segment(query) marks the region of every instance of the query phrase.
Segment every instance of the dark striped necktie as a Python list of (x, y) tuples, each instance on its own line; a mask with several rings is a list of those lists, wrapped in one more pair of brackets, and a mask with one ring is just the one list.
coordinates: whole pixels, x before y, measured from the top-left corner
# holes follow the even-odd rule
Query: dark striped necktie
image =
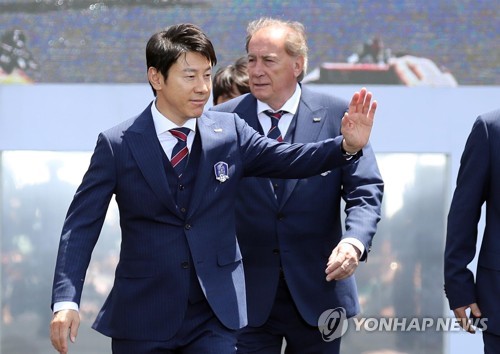
[(275, 112), (269, 111), (271, 110), (267, 110), (263, 112), (271, 118), (271, 127), (267, 134), (267, 137), (274, 139), (275, 139), (280, 142), (283, 141), (283, 137), (280, 130), (278, 126), (279, 119), (287, 112), (282, 110)]
[(172, 155), (170, 160), (173, 167), (175, 171), (180, 178), (186, 166), (188, 159), (187, 137), (190, 131), (189, 128), (182, 127), (180, 128), (174, 128), (169, 130), (172, 135), (177, 138), (177, 144), (173, 147)]

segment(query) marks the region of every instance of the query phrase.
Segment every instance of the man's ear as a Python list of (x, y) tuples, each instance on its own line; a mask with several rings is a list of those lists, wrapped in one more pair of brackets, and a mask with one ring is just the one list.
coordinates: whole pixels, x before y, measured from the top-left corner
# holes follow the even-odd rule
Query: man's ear
[(148, 69), (147, 76), (148, 74), (148, 79), (152, 87), (156, 90), (161, 90), (162, 83), (163, 77), (159, 71), (155, 68), (153, 67), (149, 67)]
[(304, 63), (305, 61), (303, 56), (298, 56), (295, 58), (294, 65), (294, 71), (295, 77), (298, 77), (303, 72), (304, 68)]

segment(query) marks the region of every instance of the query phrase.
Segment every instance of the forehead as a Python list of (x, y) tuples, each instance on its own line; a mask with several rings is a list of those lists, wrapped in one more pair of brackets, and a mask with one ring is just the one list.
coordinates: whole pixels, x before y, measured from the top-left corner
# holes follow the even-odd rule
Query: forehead
[(210, 60), (201, 54), (196, 52), (187, 52), (180, 55), (172, 67), (178, 70), (199, 71), (203, 71), (210, 70), (212, 66)]
[(288, 33), (288, 29), (282, 26), (269, 26), (256, 31), (249, 42), (248, 48), (249, 54), (253, 54), (255, 55), (259, 54), (261, 55), (284, 52), (285, 48), (285, 43), (286, 37)]

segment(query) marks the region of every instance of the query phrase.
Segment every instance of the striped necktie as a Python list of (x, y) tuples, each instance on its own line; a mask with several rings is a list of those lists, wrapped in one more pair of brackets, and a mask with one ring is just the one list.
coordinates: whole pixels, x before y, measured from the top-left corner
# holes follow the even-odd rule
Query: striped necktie
[(188, 159), (187, 137), (190, 131), (189, 128), (182, 127), (180, 128), (174, 128), (169, 130), (172, 135), (177, 138), (177, 144), (173, 147), (172, 155), (170, 160), (173, 167), (175, 171), (180, 178), (186, 166)]
[(274, 139), (275, 139), (280, 142), (283, 142), (283, 138), (278, 126), (279, 119), (287, 112), (282, 110), (275, 112), (269, 111), (271, 110), (267, 110), (263, 112), (271, 118), (271, 127), (267, 134), (267, 137)]

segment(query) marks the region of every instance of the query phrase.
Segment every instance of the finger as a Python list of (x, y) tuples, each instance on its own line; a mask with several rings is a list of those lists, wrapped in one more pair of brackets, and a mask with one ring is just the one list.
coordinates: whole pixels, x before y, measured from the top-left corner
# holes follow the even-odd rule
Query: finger
[(66, 353), (68, 349), (68, 345), (67, 341), (69, 329), (65, 326), (64, 325), (60, 331), (59, 330), (58, 336), (59, 334), (58, 341), (59, 345), (59, 349), (62, 353)]
[(333, 273), (333, 276), (335, 276), (339, 273), (343, 271), (340, 267), (341, 267), (345, 259), (342, 254), (340, 257), (339, 254), (334, 250), (331, 255), (327, 264), (325, 271), (326, 274), (329, 275)]
[(378, 101), (374, 100), (371, 105), (370, 111), (368, 112), (368, 116), (371, 121), (373, 122), (376, 110), (378, 106), (377, 102)]
[(463, 328), (469, 333), (474, 334), (475, 332), (475, 330), (469, 318), (464, 318), (463, 321), (464, 326)]
[(338, 280), (343, 276), (345, 272), (342, 268), (339, 267), (334, 270), (326, 275), (326, 281), (331, 282), (329, 281)]
[(472, 333), (471, 331), (469, 319), (467, 318), (457, 318), (457, 321), (460, 327), (464, 329), (466, 331), (470, 333)]
[(463, 307), (453, 310), (454, 313), (458, 324), (466, 331), (470, 333), (475, 333), (474, 329), (471, 325), (469, 318), (467, 317), (466, 310), (467, 307)]
[(355, 92), (353, 95), (349, 104), (348, 112), (350, 113), (354, 113), (356, 110), (357, 105), (359, 100), (360, 94), (360, 92)]
[(343, 127), (349, 127), (353, 124), (351, 120), (349, 118), (349, 113), (347, 112), (345, 112), (343, 117), (341, 123)]
[(51, 332), (50, 339), (53, 347), (58, 351), (59, 351), (59, 345), (58, 338), (59, 338), (58, 334), (56, 334), (54, 330), (51, 330)]
[(367, 92), (365, 98), (364, 102), (363, 103), (362, 113), (365, 115), (367, 115), (369, 111), (371, 106), (372, 94), (371, 92)]
[(338, 248), (335, 248), (329, 258), (327, 265), (327, 267), (331, 266), (336, 268), (343, 264), (346, 258), (346, 254), (345, 253), (338, 250)]
[(340, 278), (341, 277), (346, 276), (351, 269), (351, 265), (353, 262), (346, 257), (346, 254), (340, 252), (330, 260), (329, 261), (325, 270), (325, 272), (327, 275), (327, 281)]
[(364, 108), (364, 104), (367, 92), (366, 88), (363, 87), (360, 91), (359, 94), (358, 101), (356, 107), (356, 112), (362, 112)]
[(78, 335), (78, 324), (77, 324), (73, 322), (73, 323), (70, 329), (70, 339), (72, 343), (75, 343), (77, 335)]
[(471, 312), (473, 316), (477, 317), (481, 317), (482, 315), (480, 310), (477, 304), (475, 303), (474, 303), (470, 305)]
[(466, 307), (461, 307), (454, 310), (453, 311), (455, 315), (455, 317), (460, 318), (465, 318), (466, 316)]
[(51, 341), (54, 348), (60, 353), (67, 353), (68, 348), (67, 343), (67, 332), (68, 334), (66, 327), (56, 323), (52, 326), (51, 327)]
[(325, 268), (325, 273), (328, 274), (329, 274), (336, 271), (337, 269), (341, 267), (342, 263), (340, 262), (328, 262), (326, 269)]
[(337, 280), (341, 280), (347, 278), (353, 274), (356, 267), (353, 263), (345, 262), (344, 263), (326, 276), (326, 280), (328, 281)]

